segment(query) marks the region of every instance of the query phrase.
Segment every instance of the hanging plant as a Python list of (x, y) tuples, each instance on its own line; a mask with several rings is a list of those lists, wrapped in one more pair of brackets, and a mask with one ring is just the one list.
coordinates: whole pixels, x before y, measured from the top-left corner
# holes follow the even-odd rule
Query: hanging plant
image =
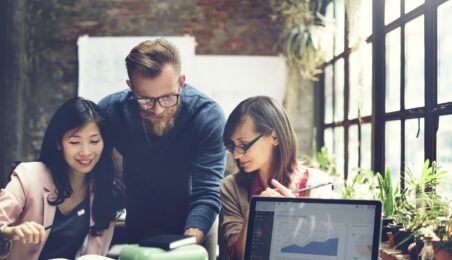
[(316, 34), (317, 26), (299, 26), (292, 29), (286, 36), (282, 51), (287, 60), (288, 65), (293, 68), (296, 68), (303, 77), (310, 79), (316, 79), (317, 75), (322, 71), (319, 68), (324, 61), (323, 53), (320, 46), (319, 41)]
[(314, 1), (304, 0), (272, 0), (272, 7), (274, 11), (273, 19), (279, 19), (282, 23), (283, 27), (279, 42), (279, 46), (288, 66), (298, 72), (302, 77), (313, 80), (317, 80), (317, 76), (321, 72), (320, 67), (325, 61), (320, 39), (323, 38), (325, 21), (324, 17), (326, 6), (334, 0), (318, 0)]

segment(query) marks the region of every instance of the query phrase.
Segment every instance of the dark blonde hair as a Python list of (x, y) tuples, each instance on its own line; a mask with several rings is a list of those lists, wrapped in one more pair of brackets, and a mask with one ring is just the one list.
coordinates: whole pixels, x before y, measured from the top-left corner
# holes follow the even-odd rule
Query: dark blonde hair
[[(278, 145), (274, 150), (271, 171), (271, 178), (275, 179), (286, 186), (290, 186), (290, 177), (297, 167), (297, 138), (283, 107), (271, 97), (265, 96), (255, 96), (242, 101), (231, 113), (224, 128), (223, 141), (225, 145), (233, 143), (230, 139), (233, 132), (245, 119), (249, 118), (253, 120), (256, 132), (266, 135), (271, 135), (274, 130), (278, 140)], [(249, 174), (243, 175), (250, 176)]]
[(181, 68), (181, 61), (179, 52), (175, 46), (167, 40), (162, 38), (154, 40), (150, 40), (142, 42), (131, 50), (125, 60), (129, 79), (132, 79), (133, 72), (138, 71), (152, 78), (157, 76), (161, 73), (163, 66), (170, 63), (178, 74), (180, 74)]

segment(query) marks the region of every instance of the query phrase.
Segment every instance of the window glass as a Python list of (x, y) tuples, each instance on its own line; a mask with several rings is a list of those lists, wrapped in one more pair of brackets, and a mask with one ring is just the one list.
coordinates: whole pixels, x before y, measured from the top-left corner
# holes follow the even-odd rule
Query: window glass
[(371, 168), (371, 125), (372, 124), (368, 123), (366, 124), (362, 124), (361, 127), (361, 168), (363, 169), (370, 170)]
[(452, 1), (448, 1), (438, 7), (438, 23), (437, 21), (438, 29), (438, 82), (438, 103), (451, 102), (452, 100), (452, 72), (451, 74), (452, 66), (452, 30), (449, 28), (452, 23)]
[(329, 123), (333, 122), (333, 69), (332, 65), (329, 65), (325, 67), (324, 79), (325, 95), (325, 123)]
[(344, 61), (343, 59), (339, 59), (334, 65), (334, 82), (335, 86), (334, 97), (335, 97), (334, 102), (335, 102), (334, 109), (334, 121), (338, 122), (344, 120)]
[(348, 32), (349, 43), (349, 47), (355, 47), (363, 44), (365, 40), (372, 34), (372, 1), (365, 0), (367, 1), (359, 1), (355, 3), (347, 5), (347, 17), (349, 29)]
[(367, 1), (363, 0), (365, 1), (361, 1), (361, 4), (360, 13), (362, 13), (360, 21), (361, 21), (360, 26), (360, 34), (366, 38), (372, 34), (372, 1)]
[(353, 119), (358, 117), (358, 110), (361, 110), (361, 116), (366, 116), (371, 115), (372, 103), (372, 44), (366, 44), (359, 46), (361, 47), (351, 53), (349, 57), (350, 80), (349, 99), (349, 111), (348, 118)]
[(386, 71), (385, 104), (386, 112), (390, 112), (400, 110), (400, 67), (401, 69), (400, 60), (400, 27), (386, 34)]
[(334, 51), (335, 25), (334, 20), (335, 22), (334, 15), (334, 3), (330, 2), (327, 7), (326, 9), (325, 22), (325, 41), (323, 41), (325, 54), (325, 60), (328, 61), (332, 60), (334, 55)]
[(447, 115), (445, 116), (441, 116), (439, 120), (439, 128), (437, 134), (437, 161), (439, 166), (443, 169), (448, 171), (449, 177), (444, 183), (444, 186), (440, 187), (439, 190), (440, 194), (443, 194), (449, 198), (452, 198), (452, 115)]
[(343, 127), (336, 127), (334, 131), (334, 153), (336, 157), (336, 164), (337, 172), (341, 175), (339, 176), (343, 176), (344, 170), (344, 131)]
[[(400, 17), (401, 12), (400, 7), (401, 5), (400, 0), (388, 0), (390, 1), (385, 1), (385, 24), (388, 24), (396, 19)], [(369, 1), (367, 0), (362, 0), (365, 1)]]
[(371, 115), (372, 111), (372, 43), (367, 43), (362, 50), (363, 55), (362, 56), (362, 60), (364, 61), (363, 68), (363, 74), (362, 81), (363, 88), (360, 94), (362, 103), (361, 108), (361, 116), (367, 116)]
[(358, 134), (358, 125), (351, 125), (349, 128), (349, 134), (348, 155), (348, 179), (354, 178), (353, 177), (353, 175), (356, 174), (356, 169), (358, 169), (359, 168), (358, 163), (359, 145)]
[(417, 7), (424, 3), (424, 0), (405, 0), (405, 13), (408, 13)]
[(328, 148), (328, 150), (330, 153), (334, 153), (334, 132), (333, 128), (326, 128), (324, 132), (324, 146)]
[(390, 168), (394, 184), (395, 183), (400, 183), (400, 170), (401, 164), (400, 166), (401, 160), (401, 126), (400, 121), (388, 121), (385, 125), (385, 160), (386, 168)]
[(345, 30), (345, 17), (344, 0), (336, 0), (335, 3), (335, 22), (336, 26), (335, 37), (335, 49), (334, 53), (336, 56), (341, 53), (344, 52)]
[(421, 172), (424, 162), (424, 118), (418, 119), (411, 119), (405, 121), (405, 166), (409, 167), (410, 169), (414, 170), (415, 176), (420, 177)]
[(406, 24), (405, 31), (405, 108), (411, 108), (424, 106), (424, 41), (419, 40), (424, 38), (424, 17), (420, 16)]
[(349, 80), (350, 78), (349, 96), (349, 104), (348, 119), (358, 118), (358, 110), (360, 105), (359, 98), (360, 91), (362, 88), (362, 70), (363, 66), (360, 63), (362, 60), (359, 55), (358, 51), (355, 51), (350, 54), (349, 59), (349, 69), (350, 73)]

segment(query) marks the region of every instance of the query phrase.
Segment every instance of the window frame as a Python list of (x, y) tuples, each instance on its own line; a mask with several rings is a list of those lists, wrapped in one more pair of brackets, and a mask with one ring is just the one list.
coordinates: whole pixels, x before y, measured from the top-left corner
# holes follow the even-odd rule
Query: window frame
[[(344, 127), (344, 169), (338, 169), (344, 173), (344, 179), (347, 179), (349, 171), (349, 158), (348, 154), (349, 142), (349, 129), (351, 125), (358, 125), (358, 165), (361, 166), (361, 155), (362, 143), (361, 124), (366, 123), (371, 123), (371, 171), (385, 173), (385, 122), (396, 120), (401, 122), (400, 181), (402, 190), (405, 185), (403, 181), (404, 177), (405, 145), (405, 121), (411, 119), (424, 118), (424, 159), (436, 160), (436, 133), (438, 129), (440, 115), (452, 115), (452, 102), (437, 104), (438, 79), (437, 69), (438, 63), (437, 12), (439, 6), (449, 0), (427, 0), (422, 4), (405, 14), (405, 0), (400, 0), (401, 12), (399, 17), (385, 25), (385, 10), (384, 1), (378, 0), (372, 0), (372, 33), (365, 41), (372, 44), (372, 115), (355, 118), (349, 118), (350, 78), (350, 69), (349, 58), (352, 51), (348, 41), (349, 35), (347, 12), (344, 7), (345, 17), (344, 51), (335, 56), (324, 64), (323, 70), (330, 64), (333, 68), (333, 79), (335, 74), (334, 65), (339, 59), (344, 59), (344, 119), (339, 121), (333, 116), (333, 122), (325, 124), (325, 75), (323, 71), (319, 81), (319, 87), (316, 92), (317, 104), (317, 142), (319, 150), (325, 144), (324, 135), (325, 129), (340, 127)], [(424, 106), (405, 109), (405, 24), (421, 16), (424, 17)], [(393, 112), (385, 112), (386, 66), (385, 62), (386, 42), (386, 35), (400, 27), (400, 109)], [(332, 81), (333, 101), (332, 109), (334, 116), (335, 104), (335, 80)]]

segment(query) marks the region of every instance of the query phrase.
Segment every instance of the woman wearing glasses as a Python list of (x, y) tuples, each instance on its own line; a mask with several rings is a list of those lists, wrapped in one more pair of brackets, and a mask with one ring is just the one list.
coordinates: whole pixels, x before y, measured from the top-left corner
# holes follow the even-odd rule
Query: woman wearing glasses
[(297, 160), (297, 140), (293, 129), (284, 110), (274, 99), (264, 96), (255, 96), (242, 101), (231, 113), (226, 123), (223, 136), (224, 144), (233, 157), (240, 169), (238, 173), (227, 176), (224, 180), (221, 187), (221, 200), (223, 208), (223, 220), (221, 226), (229, 255), (233, 259), (241, 259), (244, 252), (248, 208), (250, 198), (255, 195), (292, 197), (299, 196), (309, 196), (306, 192), (293, 193), (293, 190), (305, 188), (307, 184), (310, 171), (300, 165)]
[(0, 258), (13, 259), (44, 259), (59, 258), (74, 259), (78, 256), (87, 254), (106, 255), (113, 234), (114, 222), (123, 204), (120, 189), (114, 182), (114, 169), (112, 159), (112, 145), (110, 131), (105, 116), (93, 102), (80, 98), (74, 98), (69, 100), (59, 108), (50, 121), (44, 137), (38, 162), (21, 163), (14, 169), (10, 181), (5, 188), (0, 190)]

